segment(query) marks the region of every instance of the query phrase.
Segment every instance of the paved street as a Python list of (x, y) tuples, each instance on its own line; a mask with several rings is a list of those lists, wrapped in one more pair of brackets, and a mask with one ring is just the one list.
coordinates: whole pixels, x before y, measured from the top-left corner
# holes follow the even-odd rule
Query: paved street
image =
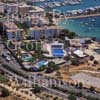
[(93, 77), (87, 74), (83, 73), (79, 73), (75, 75), (74, 74), (71, 78), (74, 80), (78, 80), (76, 81), (81, 82), (95, 87), (100, 88), (100, 78)]
[[(87, 92), (87, 90), (83, 89), (81, 90), (74, 87), (75, 86), (69, 86), (66, 82), (66, 85), (61, 85), (60, 83), (61, 88), (62, 86), (63, 88), (68, 90), (71, 91), (81, 92), (82, 91), (82, 93), (86, 95), (91, 95), (89, 96), (100, 98), (100, 94), (98, 93), (99, 94), (95, 94), (91, 92)], [(62, 98), (66, 100), (67, 96), (68, 96), (67, 93), (62, 93), (61, 91), (55, 90), (51, 88), (44, 85), (42, 85), (42, 88), (44, 88), (44, 90), (45, 90), (56, 95), (58, 95), (62, 97)], [(34, 79), (33, 80), (29, 80), (17, 75), (14, 73), (13, 73), (9, 70), (8, 70), (2, 66), (0, 66), (0, 70), (1, 69), (10, 74), (14, 77), (23, 81), (24, 82), (31, 83), (29, 84), (34, 84)], [(16, 61), (12, 56), (13, 60), (10, 62), (5, 61), (7, 60), (2, 59), (3, 63), (11, 66), (13, 68), (17, 70), (15, 71), (20, 70), (24, 71), (21, 69), (20, 68), (18, 64), (16, 64)], [(35, 78), (34, 77), (33, 74), (29, 74), (25, 72), (23, 73), (28, 74), (31, 78)], [(48, 79), (42, 76), (43, 81), (44, 80), (47, 80), (48, 82)], [(36, 76), (37, 79), (40, 79), (38, 78), (42, 79), (40, 77)], [(55, 85), (59, 86), (59, 83), (55, 82), (58, 83)], [(37, 84), (41, 85), (40, 83)], [(57, 81), (56, 79), (55, 81)], [(14, 60), (14, 63), (13, 61)]]

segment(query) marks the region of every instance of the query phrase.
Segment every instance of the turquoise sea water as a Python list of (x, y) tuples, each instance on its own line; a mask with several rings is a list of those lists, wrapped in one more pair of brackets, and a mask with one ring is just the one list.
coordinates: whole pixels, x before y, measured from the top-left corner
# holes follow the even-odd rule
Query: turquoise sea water
[(62, 20), (59, 24), (59, 26), (63, 28), (68, 29), (71, 31), (75, 32), (80, 36), (95, 37), (98, 39), (96, 40), (100, 40), (100, 16), (96, 17), (91, 17), (83, 18), (75, 19), (71, 19), (64, 21), (66, 20)]
[[(63, 28), (68, 29), (71, 31), (75, 32), (80, 36), (95, 37), (99, 40), (100, 40), (100, 16), (98, 17), (92, 17), (82, 18), (76, 19), (64, 20), (59, 23), (59, 26)], [(65, 12), (71, 10), (83, 9), (91, 7), (100, 6), (100, 0), (82, 0), (82, 3), (78, 5), (69, 5), (58, 7), (53, 8), (56, 9), (57, 9), (61, 11), (61, 12)], [(57, 1), (61, 1), (59, 0), (50, 0), (47, 2)], [(39, 5), (42, 3), (35, 3), (35, 5)], [(60, 0), (62, 1), (64, 0)]]
[(63, 12), (65, 12), (69, 10), (72, 10), (83, 9), (91, 7), (100, 6), (100, 0), (83, 0), (81, 1), (83, 2), (78, 5), (68, 5), (59, 7), (55, 7), (54, 9), (58, 9)]
[[(57, 9), (61, 11), (61, 12), (65, 12), (69, 10), (72, 10), (83, 9), (96, 6), (100, 6), (100, 0), (82, 0), (82, 3), (81, 3), (77, 5), (67, 5), (53, 8), (53, 9)], [(46, 2), (59, 1), (65, 1), (63, 0), (47, 0), (44, 2), (33, 3), (33, 5), (35, 5), (40, 6), (38, 5), (42, 4)]]

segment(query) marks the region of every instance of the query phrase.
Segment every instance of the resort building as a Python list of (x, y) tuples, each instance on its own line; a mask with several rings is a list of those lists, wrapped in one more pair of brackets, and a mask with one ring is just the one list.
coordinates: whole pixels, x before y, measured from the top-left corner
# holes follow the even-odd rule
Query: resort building
[(18, 5), (20, 4), (11, 3), (10, 4), (6, 4), (5, 8), (5, 12), (6, 10), (8, 14), (12, 14), (13, 13), (14, 14), (18, 12)]
[(80, 58), (83, 58), (87, 56), (83, 51), (80, 50), (76, 50), (72, 53), (75, 55)]
[(28, 14), (29, 14), (30, 5), (24, 4), (20, 5), (18, 7), (18, 14), (22, 15), (20, 16), (24, 16)]
[(48, 24), (48, 22), (45, 18), (37, 16), (31, 15), (32, 16), (27, 16), (25, 20), (26, 24), (26, 25), (31, 26), (39, 26), (40, 27)]
[(44, 52), (44, 56), (49, 57), (57, 58), (61, 58), (67, 56), (67, 54), (65, 50), (64, 49), (64, 44), (62, 43), (57, 42), (59, 41), (55, 41), (52, 43), (47, 43), (43, 44), (43, 48), (42, 46)]
[(9, 41), (10, 40), (21, 40), (22, 39), (22, 35), (23, 29), (19, 29), (13, 22), (4, 22), (3, 25), (3, 30), (6, 31), (6, 35)]
[(45, 15), (45, 10), (41, 8), (36, 6), (32, 6), (29, 10), (29, 14), (31, 15), (44, 17)]
[(22, 15), (20, 16), (22, 17), (28, 15), (33, 15), (34, 14), (36, 16), (44, 16), (45, 12), (44, 9), (40, 8), (40, 7), (28, 5), (25, 3), (9, 3), (11, 4), (6, 4), (5, 7), (4, 7), (8, 14), (16, 14), (14, 13)]
[(59, 27), (53, 26), (47, 27), (49, 26), (44, 26), (42, 27), (38, 27), (30, 28), (30, 33), (29, 34), (31, 38), (38, 40), (42, 38), (43, 37), (46, 39), (52, 38), (56, 36), (59, 36), (60, 32), (60, 31)]
[(5, 4), (1, 2), (0, 3), (0, 12), (3, 13), (4, 13)]
[(45, 12), (44, 9), (40, 8), (40, 7), (28, 5), (26, 4), (21, 4), (23, 5), (19, 5), (18, 8), (18, 14), (20, 14), (22, 16), (29, 15), (40, 16), (44, 16)]

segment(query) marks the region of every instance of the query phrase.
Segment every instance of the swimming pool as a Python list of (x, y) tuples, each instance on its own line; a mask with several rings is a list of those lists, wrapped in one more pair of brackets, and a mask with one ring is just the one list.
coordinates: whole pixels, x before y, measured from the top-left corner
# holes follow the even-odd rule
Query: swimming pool
[(44, 65), (46, 65), (44, 66), (48, 65), (48, 61), (42, 60), (36, 64), (37, 69), (38, 68)]
[(25, 61), (30, 61), (32, 58), (33, 57), (29, 54), (23, 54), (22, 56), (22, 60)]

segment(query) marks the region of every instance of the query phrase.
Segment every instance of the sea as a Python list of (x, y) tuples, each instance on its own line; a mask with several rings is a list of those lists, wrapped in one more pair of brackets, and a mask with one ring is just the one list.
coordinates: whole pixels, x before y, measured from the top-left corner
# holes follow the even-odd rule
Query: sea
[[(77, 32), (75, 33), (79, 36), (88, 37), (96, 37), (99, 42), (100, 40), (100, 16), (95, 16), (93, 17), (80, 18), (74, 19), (61, 20), (58, 25), (62, 28), (67, 29), (71, 30), (69, 31)], [(64, 12), (72, 10), (84, 9), (97, 6), (100, 6), (100, 0), (82, 0), (80, 4), (76, 5), (67, 5), (53, 8), (52, 10), (59, 10), (60, 12)], [(45, 2), (39, 2), (37, 3), (33, 3), (33, 5), (37, 5), (38, 6), (43, 3)], [(44, 1), (47, 2), (60, 1), (62, 0), (46, 0), (48, 1)]]

